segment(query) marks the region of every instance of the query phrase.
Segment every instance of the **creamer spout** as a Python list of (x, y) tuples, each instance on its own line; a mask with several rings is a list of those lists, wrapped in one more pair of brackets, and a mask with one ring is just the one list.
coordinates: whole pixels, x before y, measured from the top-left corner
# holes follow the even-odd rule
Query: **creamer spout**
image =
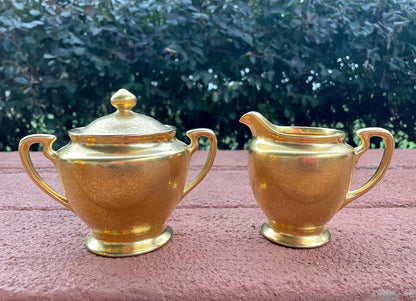
[(252, 133), (253, 137), (268, 137), (270, 138), (280, 134), (278, 130), (276, 125), (274, 125), (270, 122), (261, 114), (254, 111), (252, 111), (245, 114), (241, 117), (239, 121), (249, 127)]

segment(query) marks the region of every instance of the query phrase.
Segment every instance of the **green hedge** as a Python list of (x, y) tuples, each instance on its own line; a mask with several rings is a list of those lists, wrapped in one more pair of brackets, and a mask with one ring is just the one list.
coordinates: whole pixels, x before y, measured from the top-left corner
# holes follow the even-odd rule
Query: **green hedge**
[(273, 122), (282, 125), (308, 125), (334, 127), (345, 130), (350, 141), (356, 129), (367, 126), (381, 126), (393, 131), (399, 147), (415, 147), (416, 105), (416, 6), (414, 1), (394, 0), (345, 1), (341, 0), (270, 0), (260, 1), (174, 0), (40, 1), (16, 1), (0, 2), (0, 150), (16, 150), (19, 139), (30, 133), (54, 133), (62, 145), (68, 141), (67, 132), (71, 128), (88, 124), (93, 119), (113, 111), (109, 103), (110, 95), (120, 88), (127, 88), (140, 98), (136, 110), (152, 116), (165, 123), (177, 126), (180, 140), (187, 129), (204, 126), (215, 130), (218, 135), (220, 148), (242, 149), (250, 137), (248, 129), (238, 123), (239, 116), (250, 110), (260, 111)]

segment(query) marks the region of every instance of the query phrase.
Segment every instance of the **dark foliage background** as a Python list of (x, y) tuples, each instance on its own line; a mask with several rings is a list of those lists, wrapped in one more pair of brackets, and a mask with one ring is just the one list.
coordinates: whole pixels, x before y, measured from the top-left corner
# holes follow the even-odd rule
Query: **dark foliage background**
[(212, 0), (124, 0), (88, 1), (65, 0), (59, 1), (0, 1), (0, 150), (16, 150), (19, 139), (30, 133), (54, 133), (62, 145), (68, 141), (67, 132), (70, 128), (86, 125), (95, 118), (114, 111), (108, 103), (112, 93), (124, 86), (140, 98), (136, 109), (165, 123), (177, 126), (180, 140), (186, 130), (197, 127), (209, 127), (218, 133), (220, 149), (242, 149), (250, 137), (248, 129), (238, 123), (239, 116), (250, 110), (260, 111), (273, 122), (282, 125), (308, 125), (334, 127), (346, 130), (350, 142), (356, 129), (367, 126), (381, 126), (393, 131), (399, 147), (415, 147), (416, 79), (416, 5), (414, 1), (392, 0), (347, 1), (341, 0), (254, 0), (250, 1)]

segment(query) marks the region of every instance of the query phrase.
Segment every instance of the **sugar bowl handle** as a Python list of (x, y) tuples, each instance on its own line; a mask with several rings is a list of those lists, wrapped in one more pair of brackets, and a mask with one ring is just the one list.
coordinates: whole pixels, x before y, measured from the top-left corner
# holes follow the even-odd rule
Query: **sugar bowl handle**
[(183, 197), (184, 197), (197, 185), (198, 185), (207, 174), (211, 168), (213, 164), (215, 157), (217, 149), (217, 139), (215, 134), (212, 130), (200, 128), (198, 129), (194, 129), (186, 132), (186, 135), (190, 138), (191, 142), (189, 146), (189, 150), (191, 157), (194, 152), (198, 150), (199, 146), (198, 139), (200, 137), (205, 137), (209, 139), (210, 145), (208, 156), (204, 166), (201, 171), (193, 181), (185, 187)]
[(357, 189), (347, 193), (346, 199), (340, 210), (353, 201), (367, 192), (374, 187), (374, 185), (378, 183), (384, 175), (388, 168), (390, 164), (392, 157), (395, 144), (393, 136), (390, 132), (384, 129), (380, 128), (365, 128), (357, 131), (356, 134), (361, 140), (361, 145), (353, 149), (356, 156), (356, 164), (362, 154), (369, 149), (370, 145), (370, 137), (379, 137), (383, 139), (385, 143), (385, 149), (379, 165), (376, 171), (370, 179), (364, 185)]
[(52, 143), (56, 140), (56, 136), (52, 135), (40, 134), (35, 134), (24, 137), (19, 144), (19, 152), (20, 158), (25, 169), (27, 173), (34, 183), (42, 190), (47, 194), (64, 206), (70, 210), (73, 211), (71, 207), (68, 202), (67, 198), (58, 193), (49, 186), (42, 178), (35, 169), (31, 160), (29, 152), (30, 146), (33, 144), (38, 143), (42, 144), (43, 148), (43, 155), (54, 163), (57, 156), (56, 152), (52, 148)]

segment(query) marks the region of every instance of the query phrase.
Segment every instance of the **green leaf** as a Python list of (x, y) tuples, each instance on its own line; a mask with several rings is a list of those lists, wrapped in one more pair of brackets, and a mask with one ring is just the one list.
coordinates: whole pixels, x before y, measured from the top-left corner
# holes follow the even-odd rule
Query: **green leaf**
[(23, 10), (24, 8), (24, 4), (13, 1), (13, 3), (12, 1), (14, 7), (18, 10)]
[(35, 16), (39, 16), (40, 15), (40, 11), (36, 9), (30, 9), (29, 11), (30, 15)]
[(27, 78), (23, 77), (16, 77), (15, 79), (14, 77), (14, 81), (20, 84), (24, 84), (25, 85), (29, 84), (29, 80), (28, 82)]
[(190, 49), (197, 54), (201, 56), (204, 56), (204, 53), (201, 48), (197, 47), (191, 47)]
[(48, 59), (53, 59), (57, 58), (57, 56), (50, 54), (47, 53), (43, 55), (43, 58)]
[(246, 33), (241, 33), (240, 36), (245, 42), (251, 46), (253, 46), (253, 37), (250, 35)]
[(20, 23), (20, 27), (23, 28), (28, 29), (32, 29), (37, 26), (43, 24), (43, 22), (35, 20), (27, 23)]

